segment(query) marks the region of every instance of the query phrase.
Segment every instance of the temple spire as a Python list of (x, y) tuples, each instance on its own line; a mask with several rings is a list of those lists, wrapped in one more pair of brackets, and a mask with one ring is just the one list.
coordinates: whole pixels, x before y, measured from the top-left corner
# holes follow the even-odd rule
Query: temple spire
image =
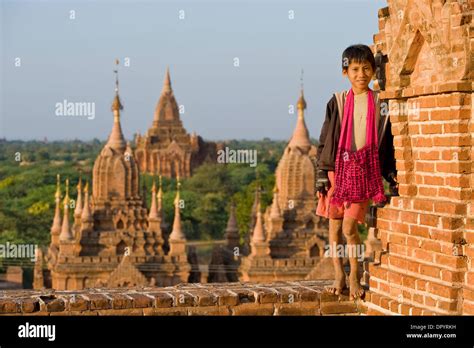
[(233, 201), (230, 206), (230, 208), (229, 219), (228, 219), (226, 231), (230, 230), (234, 231), (233, 230), (237, 229), (237, 222), (235, 214), (235, 204)]
[(257, 179), (256, 177), (257, 182), (257, 186), (254, 195), (254, 201), (252, 206), (251, 213), (250, 230), (252, 231), (255, 225), (257, 215), (257, 211), (260, 204), (261, 193), (262, 189), (260, 182), (258, 178), (258, 172), (257, 174)]
[(162, 254), (163, 252), (162, 246), (164, 242), (162, 236), (162, 232), (164, 229), (162, 226), (161, 212), (157, 209), (157, 194), (155, 178), (153, 180), (151, 192), (152, 192), (150, 209), (148, 217), (148, 232), (150, 233), (148, 237), (148, 249), (150, 253), (153, 249), (157, 254)]
[(153, 181), (151, 192), (152, 192), (151, 205), (149, 215), (149, 219), (157, 219), (158, 217), (158, 213), (156, 199), (156, 186), (154, 178)]
[(60, 239), (61, 241), (65, 240), (69, 240), (73, 239), (73, 237), (69, 223), (69, 203), (70, 199), (69, 194), (69, 179), (66, 179), (66, 192), (63, 203), (64, 208), (62, 226), (61, 230)]
[(92, 221), (92, 217), (89, 204), (89, 195), (88, 182), (86, 182), (84, 189), (84, 204), (82, 212), (81, 219), (84, 222), (88, 222)]
[(77, 187), (77, 196), (76, 205), (74, 213), (74, 215), (76, 218), (80, 218), (81, 216), (83, 207), (82, 206), (82, 176), (80, 173), (80, 175)]
[(167, 68), (163, 85), (162, 94), (166, 93), (170, 93), (172, 92), (171, 83), (169, 68), (168, 66)]
[(302, 112), (298, 112), (298, 117), (304, 117), (304, 110), (305, 110), (307, 106), (304, 96), (304, 91), (305, 90), (301, 89), (300, 94), (300, 96), (298, 100), (297, 107), (298, 111), (302, 110)]
[(306, 109), (306, 102), (304, 98), (304, 81), (303, 77), (304, 75), (304, 71), (302, 68), (301, 72), (300, 85), (300, 97), (298, 101), (298, 109)]
[(58, 204), (61, 198), (60, 183), (60, 174), (57, 174), (57, 184), (56, 189), (55, 196), (56, 202), (57, 200)]
[(168, 227), (163, 210), (163, 198), (162, 179), (162, 175), (159, 175), (159, 187), (157, 195), (157, 208), (158, 216), (160, 220), (160, 225), (163, 230), (166, 230)]
[(179, 180), (179, 175), (177, 178), (177, 191), (176, 196), (174, 201), (175, 209), (175, 214), (174, 218), (172, 231), (169, 237), (170, 240), (184, 240), (186, 239), (181, 227), (180, 210), (180, 186), (181, 184)]
[(257, 177), (257, 182), (256, 189), (254, 195), (254, 201), (252, 207), (252, 216), (254, 216), (256, 217), (257, 208), (260, 203), (260, 200), (262, 188), (259, 181), (258, 176)]
[(235, 211), (235, 204), (236, 203), (232, 202), (230, 208), (229, 218), (227, 224), (227, 226), (225, 232), (225, 237), (227, 241), (227, 245), (230, 247), (234, 247), (239, 245), (239, 242), (240, 238), (237, 223)]
[(120, 101), (119, 92), (118, 67), (119, 62), (117, 59), (116, 62), (117, 67), (114, 71), (116, 79), (115, 84), (115, 96), (112, 105), (111, 109), (114, 115), (114, 122), (113, 127), (108, 140), (107, 145), (115, 149), (119, 150), (123, 152), (125, 150), (126, 144), (121, 127), (120, 118), (120, 111), (123, 107)]
[(296, 147), (305, 153), (309, 152), (311, 145), (309, 134), (307, 127), (305, 123), (304, 115), (304, 111), (307, 105), (304, 96), (303, 83), (301, 87), (300, 97), (297, 104), (298, 115), (297, 120), (296, 126), (294, 130), (293, 134), (288, 146), (291, 148)]
[(158, 205), (157, 208), (159, 214), (162, 215), (162, 199), (163, 195), (162, 184), (162, 175), (159, 175), (159, 188), (157, 197), (157, 201)]
[(264, 228), (263, 223), (262, 215), (260, 207), (260, 203), (259, 201), (257, 208), (257, 217), (255, 227), (253, 232), (252, 241), (254, 243), (264, 242), (265, 240)]
[(273, 199), (270, 212), (270, 217), (273, 218), (277, 218), (281, 217), (281, 211), (280, 209), (278, 199), (279, 201), (278, 192), (278, 188), (276, 183), (273, 192)]
[(51, 229), (51, 233), (54, 235), (59, 235), (61, 232), (61, 212), (60, 205), (61, 201), (60, 180), (60, 176), (61, 175), (57, 174), (57, 185), (55, 195), (55, 213), (52, 226)]

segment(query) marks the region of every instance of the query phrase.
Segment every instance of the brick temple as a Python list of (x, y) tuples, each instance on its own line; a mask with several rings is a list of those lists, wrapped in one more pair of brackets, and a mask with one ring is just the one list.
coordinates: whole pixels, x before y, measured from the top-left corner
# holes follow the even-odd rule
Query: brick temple
[(43, 256), (39, 256), (35, 270), (34, 288), (51, 287), (58, 290), (70, 290), (104, 286), (109, 287), (120, 287), (152, 285), (164, 286), (188, 281), (191, 269), (186, 251), (186, 239), (181, 227), (179, 204), (179, 180), (175, 204), (175, 214), (171, 232), (169, 236), (162, 211), (162, 190), (160, 185), (158, 193), (154, 182), (152, 190), (151, 208), (147, 208), (144, 197), (140, 192), (140, 172), (134, 151), (124, 138), (120, 122), (122, 106), (119, 95), (117, 78), (116, 85), (116, 93), (112, 104), (113, 120), (113, 127), (107, 142), (95, 160), (92, 176), (92, 196), (87, 182), (83, 188), (81, 180), (78, 184), (74, 212), (70, 211), (69, 183), (67, 179), (62, 212), (60, 208), (61, 202), (61, 192), (59, 176), (57, 185), (55, 214), (51, 230), (51, 241), (46, 257), (47, 271), (43, 272)]
[(209, 269), (209, 282), (232, 282), (238, 279), (242, 281), (261, 282), (314, 279), (328, 279), (332, 277), (333, 268), (331, 259), (324, 257), (324, 248), (328, 239), (328, 221), (315, 215), (316, 208), (315, 191), (315, 164), (316, 148), (311, 142), (304, 115), (307, 104), (302, 91), (297, 103), (297, 115), (296, 126), (280, 160), (275, 173), (276, 181), (273, 193), (272, 204), (262, 211), (261, 202), (261, 189), (257, 188), (251, 214), (250, 224), (243, 245), (239, 244), (239, 236), (234, 205), (230, 207), (229, 219), (225, 232), (226, 244), (214, 247)]
[(175, 178), (177, 177), (186, 178), (191, 176), (194, 169), (206, 161), (215, 162), (217, 154), (217, 147), (216, 143), (210, 142), (206, 142), (199, 136), (195, 132), (191, 135), (188, 134), (183, 126), (178, 105), (172, 89), (169, 69), (167, 69), (164, 81), (162, 92), (156, 107), (152, 125), (148, 130), (145, 135), (136, 134), (135, 140), (137, 164), (141, 172), (145, 173), (158, 174), (170, 178)]

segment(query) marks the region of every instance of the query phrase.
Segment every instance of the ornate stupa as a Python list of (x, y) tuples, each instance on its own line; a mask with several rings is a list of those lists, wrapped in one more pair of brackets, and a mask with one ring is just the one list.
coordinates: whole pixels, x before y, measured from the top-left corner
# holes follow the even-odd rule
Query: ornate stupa
[(170, 178), (174, 178), (178, 176), (184, 178), (191, 176), (194, 169), (206, 161), (215, 161), (217, 154), (217, 144), (210, 142), (206, 142), (199, 136), (195, 133), (189, 135), (183, 126), (180, 116), (180, 111), (171, 85), (171, 81), (169, 69), (167, 69), (161, 94), (155, 109), (152, 126), (148, 130), (144, 136), (137, 134), (135, 138), (136, 148), (136, 154), (139, 167), (142, 172), (147, 172), (152, 174), (159, 173), (164, 176)]
[(252, 217), (252, 222), (248, 237), (250, 250), (247, 256), (243, 257), (239, 270), (243, 281), (258, 281), (291, 280), (320, 277), (324, 280), (332, 270), (332, 264), (324, 256), (324, 248), (327, 238), (327, 228), (321, 228), (321, 218), (315, 215), (316, 208), (315, 179), (315, 165), (316, 147), (311, 144), (308, 130), (305, 122), (304, 113), (307, 105), (304, 97), (303, 88), (297, 104), (298, 115), (293, 134), (276, 169), (276, 182), (273, 194), (272, 204), (268, 206), (265, 212), (261, 212), (260, 195), (257, 189)]
[[(88, 182), (83, 187), (81, 178), (78, 183), (74, 211), (70, 212), (69, 181), (66, 179), (66, 188), (61, 218), (61, 201), (60, 180), (58, 175), (55, 213), (51, 231), (51, 242), (47, 255), (48, 270), (45, 279), (45, 285), (57, 289), (79, 289), (99, 286), (170, 285), (182, 282), (187, 282), (191, 268), (187, 259), (185, 234), (181, 227), (179, 207), (176, 205), (173, 229), (169, 239), (164, 239), (163, 227), (165, 226), (162, 205), (162, 195), (161, 180), (158, 194), (154, 182), (151, 191), (152, 196), (150, 209), (147, 209), (144, 198), (140, 193), (140, 172), (133, 149), (123, 136), (121, 125), (121, 112), (123, 108), (119, 95), (118, 71), (114, 70), (117, 76), (112, 109), (114, 119), (112, 129), (107, 142), (95, 161), (92, 176), (92, 195), (90, 195)], [(164, 243), (169, 246), (169, 251), (163, 248)], [(42, 275), (37, 274), (36, 278), (40, 280)], [(35, 273), (41, 272), (39, 266)]]

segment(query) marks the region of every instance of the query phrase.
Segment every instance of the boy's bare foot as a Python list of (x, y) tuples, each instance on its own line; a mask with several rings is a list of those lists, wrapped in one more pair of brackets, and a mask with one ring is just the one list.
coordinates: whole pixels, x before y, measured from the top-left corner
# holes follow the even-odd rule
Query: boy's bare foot
[(325, 291), (334, 295), (335, 295), (339, 296), (342, 292), (343, 290), (347, 288), (344, 274), (342, 277), (337, 277), (334, 281), (334, 282), (331, 286), (327, 286), (325, 287)]
[(363, 298), (365, 294), (365, 292), (361, 285), (360, 284), (360, 280), (355, 277), (349, 277), (350, 287), (350, 300), (354, 300), (358, 298)]

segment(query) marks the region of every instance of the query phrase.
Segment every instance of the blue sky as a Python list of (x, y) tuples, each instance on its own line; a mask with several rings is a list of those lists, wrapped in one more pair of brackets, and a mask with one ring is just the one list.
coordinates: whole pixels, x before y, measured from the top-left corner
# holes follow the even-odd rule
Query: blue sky
[[(319, 137), (327, 103), (333, 92), (349, 88), (348, 81), (341, 76), (340, 57), (345, 47), (355, 43), (373, 44), (373, 34), (378, 32), (377, 10), (387, 5), (385, 0), (303, 0), (137, 1), (44, 1), (0, 0), (0, 55), (0, 138), (15, 139), (107, 139), (113, 120), (110, 108), (114, 91), (114, 58), (120, 58), (120, 92), (123, 106), (122, 125), (125, 135), (129, 140), (137, 130), (143, 134), (151, 124), (155, 107), (160, 94), (166, 67), (170, 67), (172, 84), (178, 103), (184, 106), (183, 123), (188, 132), (195, 131), (206, 139), (261, 139), (265, 137), (286, 140), (290, 137), (297, 117), (288, 113), (288, 104), (295, 104), (299, 95), (301, 69), (304, 68), (304, 87), (307, 104), (306, 119), (311, 137)], [(60, 117), (55, 115), (55, 104), (64, 100), (72, 102), (95, 102), (95, 118), (79, 117)], [(122, 66), (127, 56), (130, 60), (130, 67)], [(240, 62), (240, 67), (233, 66), (236, 56)], [(289, 19), (290, 11), (294, 11), (294, 19)], [(22, 65), (15, 66), (19, 57)], [(71, 19), (72, 10), (76, 18)]]

